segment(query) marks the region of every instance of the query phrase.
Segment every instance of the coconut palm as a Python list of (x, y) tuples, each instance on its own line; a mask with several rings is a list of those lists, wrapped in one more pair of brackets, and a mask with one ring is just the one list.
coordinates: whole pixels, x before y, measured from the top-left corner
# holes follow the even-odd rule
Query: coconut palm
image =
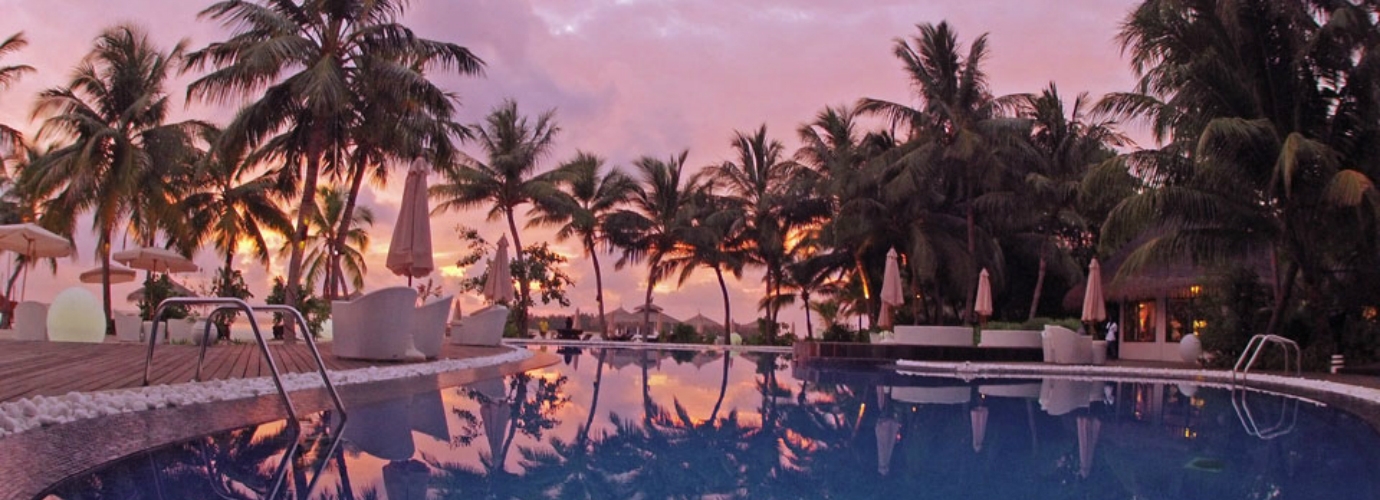
[[(22, 134), (17, 130), (4, 124), (0, 124), (0, 160), (14, 152), (22, 151), (23, 147), (22, 140)], [(23, 74), (34, 71), (33, 67), (26, 65), (8, 65), (0, 67), (0, 90), (6, 89), (20, 78)], [(0, 56), (19, 50), (27, 45), (27, 41), (22, 31), (0, 41)]]
[(554, 200), (535, 205), (534, 210), (537, 216), (529, 221), (529, 225), (546, 226), (559, 226), (556, 236), (559, 241), (564, 241), (574, 236), (579, 239), (586, 256), (591, 258), (596, 280), (596, 298), (603, 337), (609, 334), (605, 313), (602, 273), (598, 258), (599, 249), (609, 247), (604, 227), (610, 215), (627, 203), (636, 188), (636, 182), (619, 170), (614, 169), (602, 174), (604, 159), (590, 153), (578, 152), (575, 158), (563, 164), (557, 169), (556, 178), (568, 199)]
[[(685, 208), (693, 214), (688, 228), (683, 229), (679, 242), (663, 255), (662, 262), (667, 273), (679, 270), (678, 286), (683, 286), (696, 269), (703, 267), (713, 270), (721, 290), (724, 308), (724, 325), (733, 325), (728, 289), (724, 276), (725, 271), (737, 279), (741, 279), (743, 269), (752, 257), (754, 247), (748, 226), (742, 223), (745, 218), (741, 206), (736, 200), (714, 195), (711, 191), (715, 186), (711, 183), (702, 183), (693, 178), (691, 184), (699, 190), (690, 194), (689, 206)], [(731, 340), (731, 328), (725, 327), (722, 341), (726, 346)]]
[(652, 295), (656, 284), (671, 273), (664, 262), (669, 253), (685, 240), (695, 214), (690, 204), (693, 194), (702, 190), (692, 179), (683, 177), (688, 150), (664, 160), (644, 156), (633, 162), (639, 185), (632, 197), (630, 209), (624, 209), (610, 215), (605, 228), (610, 240), (622, 252), (615, 264), (615, 269), (621, 269), (629, 263), (647, 263), (648, 275), (644, 307), (643, 332), (651, 328)]
[(774, 297), (779, 294), (788, 252), (788, 234), (799, 221), (791, 217), (792, 200), (798, 200), (789, 188), (794, 176), (803, 170), (798, 164), (786, 157), (784, 148), (780, 142), (768, 138), (765, 124), (751, 134), (736, 131), (731, 143), (736, 159), (712, 166), (707, 170), (708, 174), (725, 192), (724, 201), (741, 212), (745, 225), (742, 229), (747, 237), (754, 263), (764, 267), (767, 297), (766, 312), (768, 323), (766, 334), (769, 342), (775, 342), (777, 309)]
[(197, 190), (180, 201), (179, 210), (189, 218), (190, 238), (200, 246), (209, 239), (215, 249), (224, 256), (223, 289), (230, 289), (234, 259), (242, 243), (247, 243), (252, 254), (264, 267), (270, 264), (270, 247), (265, 236), (270, 233), (287, 234), (291, 229), (291, 222), (277, 202), (291, 194), (276, 182), (276, 172), (262, 171), (246, 160), (245, 144), (231, 140), (218, 130), (208, 129), (202, 139), (212, 147), (198, 164), (195, 175)]
[(214, 68), (189, 86), (188, 96), (221, 103), (237, 98), (254, 98), (226, 128), (229, 134), (246, 137), (251, 145), (265, 144), (289, 164), (293, 180), (301, 180), (301, 198), (293, 232), (289, 236), (290, 255), (285, 303), (295, 306), (299, 297), (305, 241), (322, 166), (339, 168), (363, 120), (372, 116), (360, 110), (373, 95), (365, 87), (388, 88), (411, 95), (427, 83), (410, 64), (418, 61), (467, 74), (479, 74), (483, 62), (462, 46), (420, 38), (398, 21), (404, 14), (407, 2), (390, 0), (360, 2), (351, 0), (249, 1), (228, 0), (214, 3), (199, 15), (219, 21), (233, 33), (229, 38), (189, 54), (187, 69)]
[[(319, 206), (310, 212), (313, 216), (309, 219), (310, 229), (303, 244), (306, 250), (304, 276), (308, 291), (313, 289), (316, 283), (321, 283), (324, 290), (334, 286), (325, 280), (336, 280), (335, 286), (346, 288), (346, 280), (348, 276), (348, 285), (357, 291), (363, 287), (367, 266), (364, 257), (371, 240), (367, 229), (374, 223), (374, 213), (367, 207), (357, 207), (347, 228), (349, 233), (345, 235), (346, 246), (335, 248), (333, 242), (337, 240), (335, 232), (341, 226), (340, 219), (343, 215), (347, 196), (345, 189), (340, 186), (319, 186), (315, 199)], [(344, 272), (339, 274), (329, 272), (332, 251), (340, 252), (338, 258)], [(290, 252), (285, 246), (279, 253), (281, 258)]]
[[(1055, 84), (1051, 82), (1040, 94), (1026, 94), (1017, 97), (1020, 115), (1031, 120), (1034, 126), (1030, 140), (1036, 154), (1027, 157), (1023, 177), (1015, 179), (1014, 188), (1004, 200), (1012, 203), (998, 203), (1001, 213), (1013, 223), (1009, 234), (1019, 235), (1015, 249), (1035, 249), (1038, 262), (1037, 275), (1027, 319), (1033, 319), (1037, 313), (1050, 261), (1072, 264), (1071, 253), (1073, 243), (1082, 239), (1069, 235), (1086, 234), (1089, 224), (1082, 214), (1079, 197), (1082, 181), (1094, 167), (1114, 156), (1112, 148), (1130, 145), (1129, 139), (1113, 128), (1115, 122), (1091, 111), (1087, 93), (1080, 93), (1067, 110)], [(1063, 265), (1056, 268), (1073, 277), (1082, 266)]]
[[(1370, 68), (1376, 63), (1376, 23), (1368, 8), (1344, 2), (1322, 4), (1300, 0), (1248, 3), (1237, 8), (1222, 8), (1215, 2), (1145, 2), (1129, 14), (1119, 37), (1140, 79), (1136, 93), (1118, 94), (1105, 99), (1100, 107), (1149, 121), (1165, 144), (1156, 164), (1188, 167), (1150, 179), (1157, 187), (1126, 199), (1110, 214), (1102, 235), (1104, 248), (1116, 248), (1146, 230), (1157, 232), (1131, 253), (1120, 273), (1129, 273), (1149, 263), (1187, 257), (1203, 263), (1225, 262), (1253, 251), (1268, 249), (1272, 257), (1274, 304), (1265, 332), (1274, 334), (1297, 291), (1311, 307), (1326, 307), (1376, 256), (1376, 215), (1380, 205), (1374, 186), (1376, 153), (1368, 146), (1378, 138), (1374, 118), (1380, 110), (1372, 96), (1380, 82)], [(1311, 313), (1318, 331), (1328, 330), (1325, 313)]]
[[(521, 205), (531, 203), (537, 205), (548, 204), (559, 196), (554, 172), (537, 173), (538, 163), (551, 153), (556, 133), (560, 130), (554, 120), (554, 110), (541, 113), (533, 123), (519, 113), (516, 101), (506, 100), (492, 111), (482, 123), (473, 126), (477, 141), (486, 156), (483, 160), (466, 155), (453, 165), (441, 165), (442, 182), (430, 187), (430, 196), (439, 201), (432, 213), (467, 209), (490, 204), (488, 220), (506, 219), (514, 243), (515, 263), (523, 263), (524, 249), (516, 220), (516, 210)], [(531, 282), (522, 276), (513, 276), (519, 283), (520, 303), (531, 304)], [(519, 331), (526, 331), (528, 318), (525, 308), (515, 322)]]
[(966, 316), (971, 314), (973, 297), (971, 291), (977, 282), (979, 261), (992, 265), (1001, 260), (980, 250), (976, 200), (996, 184), (1002, 171), (1003, 147), (1024, 137), (1019, 123), (1001, 119), (1001, 112), (1009, 98), (996, 98), (990, 93), (982, 65), (988, 54), (986, 35), (979, 36), (970, 45), (966, 56), (962, 56), (957, 34), (946, 21), (936, 25), (925, 23), (916, 26), (920, 33), (909, 42), (903, 39), (895, 40), (894, 54), (903, 63), (921, 105), (917, 108), (879, 99), (863, 98), (859, 104), (859, 111), (885, 116), (891, 123), (907, 132), (908, 154), (897, 160), (907, 169), (919, 169), (921, 177), (940, 184), (941, 192), (962, 215), (966, 229), (966, 250), (972, 262), (964, 266), (967, 277), (960, 281), (967, 290), (964, 309)]
[(23, 173), (28, 190), (56, 194), (43, 205), (44, 216), (69, 233), (78, 215), (91, 212), (97, 236), (97, 254), (101, 262), (104, 311), (109, 318), (111, 307), (109, 269), (111, 245), (117, 227), (131, 217), (149, 171), (171, 159), (191, 158), (195, 155), (181, 149), (188, 144), (189, 123), (166, 124), (168, 101), (163, 87), (167, 76), (181, 56), (183, 47), (180, 43), (167, 53), (157, 49), (142, 30), (132, 26), (117, 26), (103, 31), (66, 86), (42, 91), (34, 115), (47, 116), (39, 136), (67, 142), (34, 161)]

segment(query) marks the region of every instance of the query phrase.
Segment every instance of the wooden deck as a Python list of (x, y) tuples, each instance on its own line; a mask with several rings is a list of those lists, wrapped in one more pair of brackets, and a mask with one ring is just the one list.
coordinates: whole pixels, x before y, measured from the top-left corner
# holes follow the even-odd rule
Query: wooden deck
[[(54, 396), (76, 391), (81, 392), (138, 387), (142, 382), (148, 344), (110, 342), (93, 344), (0, 340), (0, 402), (41, 395)], [(271, 375), (257, 344), (241, 344), (214, 345), (208, 348), (203, 369), (204, 380), (251, 378)], [(152, 362), (151, 384), (183, 383), (192, 380), (200, 347), (185, 345), (159, 345)], [(271, 343), (270, 348), (276, 363), (284, 373), (316, 371), (316, 364), (306, 343), (293, 344)], [(442, 358), (466, 358), (506, 353), (510, 348), (444, 345)], [(331, 343), (319, 344), (327, 369), (338, 370), (395, 364), (341, 359), (330, 354)]]

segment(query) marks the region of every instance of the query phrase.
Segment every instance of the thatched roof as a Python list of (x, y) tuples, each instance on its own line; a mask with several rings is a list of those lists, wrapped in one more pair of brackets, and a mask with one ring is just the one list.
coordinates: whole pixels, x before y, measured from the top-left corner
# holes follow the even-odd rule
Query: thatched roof
[[(1134, 250), (1160, 233), (1148, 232), (1128, 243), (1101, 264), (1102, 282), (1105, 298), (1109, 301), (1130, 301), (1148, 299), (1164, 296), (1175, 297), (1188, 297), (1192, 295), (1191, 288), (1196, 285), (1201, 286), (1206, 280), (1209, 267), (1195, 264), (1190, 258), (1185, 257), (1169, 262), (1148, 265), (1134, 273), (1119, 277), (1121, 268)], [(1257, 251), (1245, 256), (1239, 263), (1251, 267), (1263, 280), (1271, 276), (1269, 254), (1265, 251)], [(1073, 287), (1064, 297), (1063, 304), (1065, 308), (1072, 310), (1081, 308), (1086, 286), (1086, 280)]]

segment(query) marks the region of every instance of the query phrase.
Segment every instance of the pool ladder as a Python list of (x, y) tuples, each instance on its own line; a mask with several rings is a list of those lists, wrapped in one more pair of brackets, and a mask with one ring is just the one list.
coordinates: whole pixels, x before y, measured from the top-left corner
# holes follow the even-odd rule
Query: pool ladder
[[(143, 385), (148, 386), (150, 382), (151, 361), (158, 341), (159, 323), (166, 323), (167, 319), (163, 314), (172, 306), (187, 306), (212, 305), (217, 306), (207, 317), (219, 312), (232, 311), (244, 312), (250, 321), (250, 325), (278, 392), (292, 424), (296, 425), (300, 423), (295, 407), (282, 382), (280, 371), (274, 360), (265, 338), (254, 318), (254, 312), (267, 311), (284, 313), (293, 318), (301, 331), (317, 365), (318, 371), (337, 411), (344, 417), (346, 413), (342, 400), (330, 379), (319, 351), (315, 343), (305, 319), (299, 311), (286, 305), (250, 305), (241, 299), (229, 297), (174, 297), (163, 300), (154, 312), (144, 373)], [(207, 320), (201, 343), (194, 380), (201, 381), (202, 370), (213, 323)]]
[(1284, 369), (1287, 374), (1290, 370), (1290, 355), (1292, 354), (1293, 364), (1293, 374), (1297, 376), (1301, 375), (1301, 352), (1297, 343), (1287, 338), (1270, 334), (1258, 334), (1252, 337), (1235, 364), (1231, 373), (1232, 377), (1232, 383), (1235, 385), (1238, 375), (1244, 383), (1248, 373), (1254, 365), (1265, 346), (1269, 344), (1279, 345), (1284, 351), (1285, 359), (1285, 365)]

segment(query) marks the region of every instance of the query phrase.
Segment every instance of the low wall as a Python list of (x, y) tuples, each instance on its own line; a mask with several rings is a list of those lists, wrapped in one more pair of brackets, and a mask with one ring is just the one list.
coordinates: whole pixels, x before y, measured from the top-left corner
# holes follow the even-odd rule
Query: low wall
[(1025, 347), (1038, 348), (1042, 347), (1041, 332), (1034, 330), (982, 330), (979, 345), (981, 347)]
[(894, 337), (892, 343), (906, 345), (939, 346), (973, 346), (973, 328), (966, 326), (927, 326), (899, 325), (894, 327)]

